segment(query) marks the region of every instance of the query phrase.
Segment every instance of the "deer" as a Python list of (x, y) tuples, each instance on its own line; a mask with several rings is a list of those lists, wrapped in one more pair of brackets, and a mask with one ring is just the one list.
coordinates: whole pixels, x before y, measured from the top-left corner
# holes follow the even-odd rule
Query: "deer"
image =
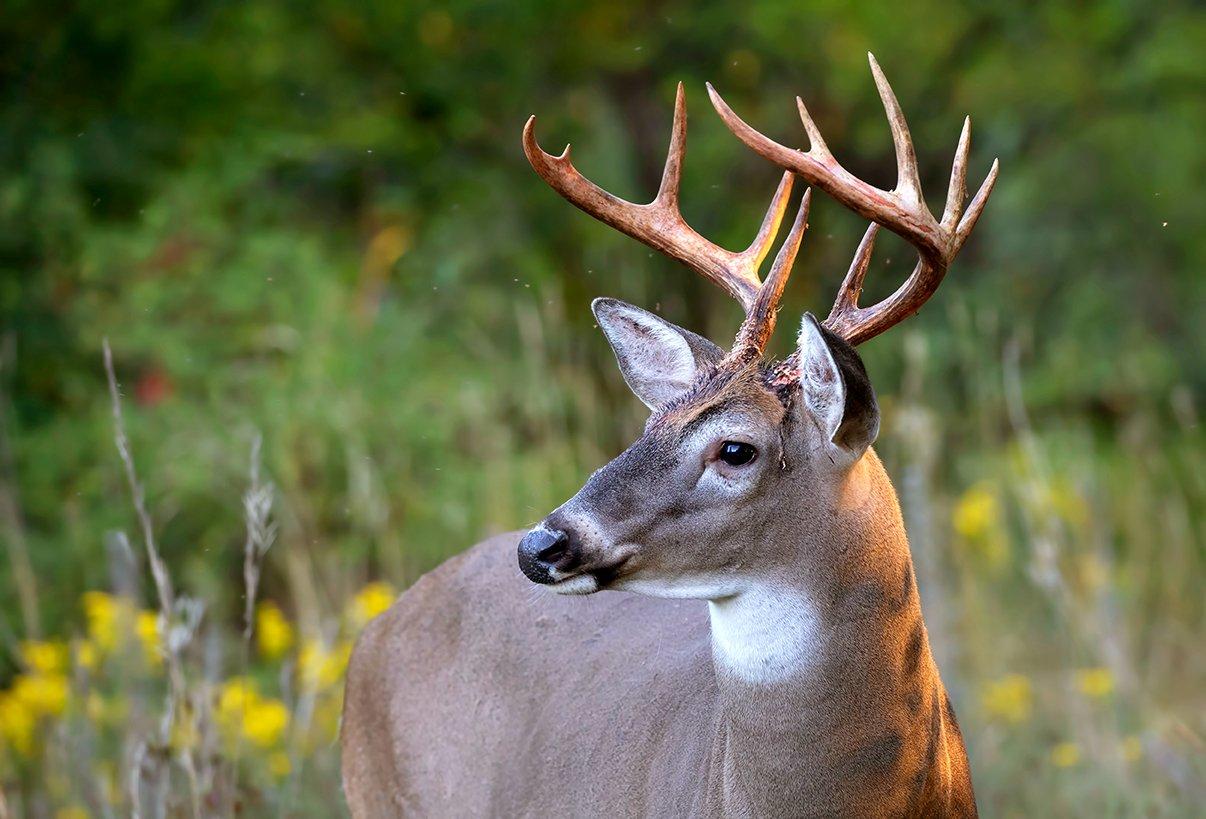
[[(589, 477), (579, 492), (526, 531), (492, 537), (422, 577), (362, 633), (350, 660), (341, 735), (344, 791), (353, 817), (476, 816), (975, 817), (977, 812), (965, 744), (930, 648), (902, 514), (891, 481), (872, 447), (881, 426), (876, 396), (856, 347), (910, 317), (932, 296), (980, 217), (998, 176), (997, 160), (969, 204), (966, 195), (971, 119), (964, 119), (943, 214), (936, 218), (924, 202), (911, 135), (897, 100), (874, 57), (868, 58), (896, 148), (897, 182), (889, 191), (851, 175), (835, 158), (801, 100), (796, 103), (810, 147), (791, 149), (760, 133), (736, 114), (709, 83), (707, 91), (720, 120), (746, 147), (784, 172), (750, 247), (734, 253), (704, 238), (685, 222), (678, 204), (687, 130), (684, 90), (678, 85), (668, 155), (657, 196), (643, 206), (618, 198), (579, 174), (566, 150), (555, 157), (538, 146), (532, 117), (523, 129), (523, 149), (536, 174), (576, 208), (702, 274), (741, 305), (745, 316), (729, 349), (625, 301), (601, 297), (591, 306), (626, 383), (651, 412), (641, 437)], [(814, 187), (869, 222), (826, 320), (805, 313), (794, 351), (781, 361), (763, 360), (786, 284), (805, 233)], [(858, 303), (880, 225), (904, 238), (918, 252), (915, 268), (894, 293), (869, 307)], [(787, 212), (796, 176), (810, 185), (764, 280), (759, 274)]]

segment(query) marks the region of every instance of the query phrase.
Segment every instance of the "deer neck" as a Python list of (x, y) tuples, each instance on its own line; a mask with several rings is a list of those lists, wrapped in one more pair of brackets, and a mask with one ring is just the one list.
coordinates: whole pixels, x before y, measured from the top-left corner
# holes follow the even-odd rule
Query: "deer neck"
[(798, 812), (798, 805), (827, 805), (837, 813), (859, 812), (864, 792), (851, 783), (870, 774), (882, 782), (907, 767), (910, 747), (934, 743), (931, 713), (940, 686), (926, 640), (908, 547), (895, 495), (877, 460), (870, 454), (848, 496), (835, 501), (837, 525), (820, 541), (801, 537), (792, 567), (747, 583), (737, 594), (709, 603), (713, 650), (719, 697), (713, 764), (714, 797), (727, 814)]

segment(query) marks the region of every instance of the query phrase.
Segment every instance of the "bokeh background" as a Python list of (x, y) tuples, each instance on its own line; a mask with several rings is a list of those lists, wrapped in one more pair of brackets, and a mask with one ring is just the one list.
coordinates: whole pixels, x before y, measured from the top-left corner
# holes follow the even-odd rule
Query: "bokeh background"
[[(989, 816), (1188, 816), (1206, 800), (1206, 652), (1203, 647), (1206, 481), (1202, 425), (1206, 151), (1206, 16), (1194, 2), (882, 3), (782, 0), (755, 3), (319, 0), (64, 2), (9, 0), (0, 18), (0, 816), (339, 815), (337, 724), (343, 666), (356, 630), (420, 574), (490, 533), (522, 527), (551, 509), (640, 432), (644, 411), (625, 389), (587, 308), (594, 295), (619, 296), (727, 343), (740, 318), (735, 304), (694, 275), (572, 209), (533, 175), (520, 150), (520, 127), (533, 111), (548, 150), (573, 140), (578, 167), (609, 190), (639, 200), (657, 190), (676, 82), (686, 83), (691, 123), (683, 196), (685, 214), (702, 233), (731, 248), (748, 243), (779, 175), (722, 128), (703, 94), (709, 79), (748, 120), (785, 143), (804, 143), (792, 98), (802, 94), (839, 159), (884, 188), (895, 177), (890, 138), (864, 55), (873, 49), (909, 116), (932, 206), (939, 207), (963, 114), (973, 115), (972, 185), (1001, 157), (1001, 181), (972, 239), (923, 314), (862, 348), (885, 413), (879, 449), (901, 493), (936, 652), (963, 723), (982, 811)], [(828, 306), (864, 224), (822, 196), (784, 306), (784, 326)], [(107, 337), (154, 550), (165, 570), (158, 581), (119, 449), (101, 349)], [(906, 246), (883, 238), (864, 299), (887, 294), (912, 267)]]

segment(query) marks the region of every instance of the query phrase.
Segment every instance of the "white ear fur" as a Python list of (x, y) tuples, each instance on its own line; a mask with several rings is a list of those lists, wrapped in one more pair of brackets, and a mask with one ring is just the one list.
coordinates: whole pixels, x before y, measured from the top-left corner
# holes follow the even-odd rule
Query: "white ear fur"
[(804, 405), (817, 421), (827, 441), (833, 443), (844, 416), (846, 400), (845, 385), (839, 368), (823, 336), (818, 322), (811, 313), (805, 313), (798, 341), (799, 375)]
[(697, 357), (683, 330), (653, 314), (621, 301), (610, 299), (596, 299), (592, 304), (592, 309), (615, 354), (624, 380), (640, 400), (652, 409), (664, 406), (685, 393), (693, 384), (697, 371)]

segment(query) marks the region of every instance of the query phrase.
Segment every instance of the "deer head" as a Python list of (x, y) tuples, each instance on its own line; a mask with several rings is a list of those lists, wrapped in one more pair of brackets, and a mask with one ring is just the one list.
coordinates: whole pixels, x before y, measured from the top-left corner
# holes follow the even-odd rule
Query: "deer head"
[[(755, 240), (741, 253), (723, 249), (697, 234), (680, 215), (678, 197), (686, 133), (685, 93), (678, 87), (669, 152), (660, 189), (651, 203), (640, 206), (617, 198), (583, 177), (571, 163), (568, 147), (558, 158), (545, 153), (536, 142), (533, 116), (524, 128), (523, 145), (532, 167), (551, 187), (581, 210), (681, 262), (719, 286), (743, 306), (746, 316), (729, 350), (637, 307), (612, 299), (597, 299), (592, 307), (629, 387), (652, 411), (643, 435), (617, 458), (597, 471), (579, 492), (524, 536), (518, 547), (519, 566), (528, 578), (563, 594), (584, 594), (611, 587), (660, 596), (719, 600), (739, 593), (750, 577), (767, 577), (850, 536), (840, 511), (880, 429), (876, 398), (855, 347), (917, 312), (936, 289), (980, 216), (997, 176), (997, 162), (965, 210), (965, 181), (970, 143), (970, 120), (963, 124), (943, 216), (936, 220), (923, 200), (910, 134), (896, 99), (873, 56), (870, 65), (891, 126), (898, 167), (897, 187), (887, 192), (854, 177), (836, 161), (801, 101), (796, 100), (810, 146), (807, 152), (786, 148), (746, 125), (708, 85), (713, 105), (730, 130), (754, 151), (785, 170)], [(804, 192), (794, 221), (764, 281), (758, 274), (786, 212), (795, 175), (871, 221), (826, 320), (805, 315), (795, 351), (783, 362), (765, 362), (762, 355), (774, 329), (778, 306), (807, 225), (812, 189)], [(898, 234), (918, 250), (918, 263), (910, 276), (893, 294), (875, 305), (860, 308), (858, 301), (879, 224)]]

